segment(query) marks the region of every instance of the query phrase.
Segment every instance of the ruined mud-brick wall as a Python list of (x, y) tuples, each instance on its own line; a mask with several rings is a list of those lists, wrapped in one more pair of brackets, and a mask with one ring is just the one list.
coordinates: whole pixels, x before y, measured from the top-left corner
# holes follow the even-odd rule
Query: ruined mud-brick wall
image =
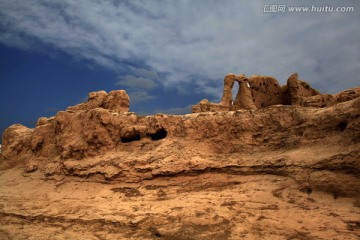
[[(248, 109), (253, 110), (280, 104), (300, 106), (326, 107), (354, 99), (360, 96), (360, 87), (347, 90), (334, 95), (326, 94), (320, 94), (309, 86), (306, 82), (298, 80), (297, 73), (290, 76), (287, 86), (280, 87), (277, 80), (271, 77), (261, 76), (253, 76), (248, 78), (243, 75), (228, 74), (224, 80), (224, 91), (222, 101), (219, 105), (203, 100), (193, 108), (193, 112), (224, 112), (224, 114), (216, 113), (212, 115), (195, 115), (175, 116), (159, 114), (154, 116), (138, 116), (134, 113), (128, 112), (130, 101), (128, 95), (124, 90), (112, 91), (108, 93), (102, 91), (90, 93), (86, 102), (74, 106), (68, 107), (66, 111), (60, 111), (52, 118), (40, 118), (35, 129), (16, 124), (6, 129), (3, 135), (1, 158), (17, 161), (42, 158), (47, 159), (58, 157), (62, 159), (80, 159), (99, 155), (103, 152), (115, 149), (119, 150), (130, 147), (126, 143), (148, 139), (150, 143), (166, 137), (180, 139), (189, 137), (200, 140), (223, 137), (223, 139), (234, 139), (227, 147), (220, 144), (213, 144), (212, 149), (225, 149), (248, 148), (249, 144), (255, 146), (266, 134), (266, 130), (256, 129), (256, 125), (263, 126), (270, 122), (277, 122), (275, 129), (295, 121), (303, 122), (303, 119), (298, 119), (298, 109), (293, 109), (292, 113), (276, 112), (276, 108), (272, 109), (271, 117), (258, 112), (257, 119), (246, 111), (232, 114), (226, 112), (231, 110)], [(231, 91), (235, 83), (239, 83), (240, 89), (233, 103)], [(265, 139), (258, 147), (275, 147), (279, 144), (275, 141), (268, 143)], [(335, 125), (341, 125), (349, 122), (334, 120)], [(262, 137), (254, 137), (253, 131), (260, 132)], [(286, 117), (289, 123), (282, 123)], [(286, 108), (277, 108), (282, 111)]]
[[(13, 125), (4, 131), (2, 141), (3, 143), (2, 156), (4, 160), (11, 159), (19, 161), (27, 159), (32, 156), (37, 157), (49, 158), (61, 155), (61, 156), (69, 154), (76, 155), (82, 152), (91, 152), (91, 148), (88, 148), (88, 144), (84, 144), (90, 136), (88, 135), (94, 135), (91, 141), (94, 141), (94, 147), (100, 147), (107, 144), (106, 139), (101, 139), (101, 144), (96, 143), (97, 135), (102, 133), (98, 126), (92, 126), (92, 119), (98, 117), (94, 110), (113, 112), (111, 114), (117, 114), (121, 112), (128, 112), (129, 108), (129, 98), (127, 94), (124, 90), (119, 90), (108, 93), (102, 91), (89, 93), (88, 100), (84, 103), (69, 107), (66, 111), (60, 111), (53, 117), (49, 118), (43, 117), (37, 120), (37, 124), (35, 129), (28, 128), (22, 125), (18, 124)], [(73, 137), (80, 132), (82, 137)], [(83, 144), (84, 148), (80, 148)]]
[[(219, 103), (212, 103), (205, 99), (198, 104), (193, 106), (192, 111), (193, 113), (200, 112), (205, 112), (209, 111), (213, 112), (220, 111), (232, 111), (242, 109), (254, 110), (278, 104), (287, 105), (293, 105), (311, 107), (322, 107), (331, 106), (335, 104), (353, 99), (360, 96), (360, 92), (359, 88), (350, 89), (345, 92), (333, 95), (329, 94), (321, 94), (315, 89), (311, 88), (309, 84), (304, 81), (298, 79), (298, 74), (294, 73), (289, 77), (285, 86), (280, 86), (278, 82), (275, 78), (268, 76), (262, 76), (256, 75), (249, 77), (242, 75), (229, 74), (224, 77), (224, 87), (222, 101)], [(233, 102), (232, 89), (235, 83), (239, 83), (239, 90)]]
[[(325, 111), (315, 108), (305, 108), (301, 106), (285, 105), (278, 105), (260, 109), (256, 111), (250, 110), (222, 111), (190, 114), (181, 116), (160, 114), (152, 116), (139, 116), (129, 111), (129, 98), (125, 91), (120, 90), (107, 93), (102, 91), (90, 93), (88, 101), (59, 112), (53, 117), (39, 119), (34, 130), (18, 124), (13, 125), (6, 129), (3, 135), (2, 158), (8, 165), (22, 164), (28, 172), (35, 171), (39, 169), (49, 175), (54, 174), (91, 174), (100, 173), (109, 177), (120, 173), (124, 174), (124, 179), (131, 179), (130, 172), (135, 171), (132, 175), (139, 177), (145, 175), (150, 178), (155, 171), (146, 166), (148, 160), (155, 165), (157, 161), (173, 161), (176, 166), (176, 159), (194, 157), (201, 155), (217, 156), (219, 154), (226, 154), (268, 151), (274, 151), (285, 148), (294, 148), (303, 144), (312, 144), (333, 136), (341, 137), (341, 144), (352, 144), (360, 139), (359, 116), (360, 97), (343, 106), (339, 104)], [(348, 100), (358, 93), (360, 88), (355, 88), (333, 96), (334, 99)], [(138, 163), (142, 161), (147, 162), (142, 170), (142, 163), (134, 166), (134, 161)], [(240, 101), (236, 104), (243, 106), (249, 103)], [(111, 154), (112, 161), (104, 156)], [(159, 169), (167, 166), (159, 163)], [(245, 79), (243, 83), (249, 89)], [(178, 168), (186, 167), (182, 165)]]

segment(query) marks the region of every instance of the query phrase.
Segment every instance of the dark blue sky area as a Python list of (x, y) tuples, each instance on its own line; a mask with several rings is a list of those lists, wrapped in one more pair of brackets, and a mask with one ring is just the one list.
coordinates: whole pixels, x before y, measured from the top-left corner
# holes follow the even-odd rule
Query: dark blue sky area
[(66, 56), (58, 54), (55, 59), (42, 54), (36, 54), (8, 47), (0, 46), (0, 89), (1, 93), (0, 98), (0, 131), (11, 124), (18, 123), (23, 124), (29, 127), (33, 127), (37, 119), (42, 116), (53, 116), (58, 110), (64, 110), (67, 106), (76, 104), (84, 100), (89, 92), (101, 89), (107, 90), (111, 89), (111, 82), (103, 80), (106, 79), (116, 79), (115, 75), (100, 68), (92, 69), (78, 64), (74, 64), (74, 61)]

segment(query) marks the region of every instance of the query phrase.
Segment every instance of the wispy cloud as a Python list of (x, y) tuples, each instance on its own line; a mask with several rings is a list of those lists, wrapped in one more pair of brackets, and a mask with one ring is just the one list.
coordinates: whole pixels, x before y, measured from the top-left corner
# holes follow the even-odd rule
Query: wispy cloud
[(133, 104), (137, 104), (143, 102), (149, 101), (155, 99), (156, 97), (152, 95), (151, 95), (145, 91), (138, 90), (140, 91), (132, 91), (128, 93), (130, 98), (130, 103)]
[[(0, 43), (23, 48), (31, 48), (38, 42), (61, 50), (78, 58), (86, 59), (119, 72), (126, 69), (133, 74), (123, 78), (119, 83), (124, 86), (148, 89), (159, 86), (185, 93), (191, 92), (208, 94), (218, 99), (220, 95), (223, 76), (228, 72), (271, 75), (277, 77), (283, 84), (292, 72), (299, 72), (301, 78), (321, 87), (321, 91), (332, 92), (358, 85), (360, 72), (360, 13), (359, 1), (339, 1), (323, 0), (321, 4), (354, 6), (354, 13), (284, 13), (268, 14), (260, 12), (264, 1), (241, 1), (237, 0), (217, 1), (123, 1), (27, 0), (0, 0)], [(300, 5), (298, 0), (274, 1), (270, 4)], [(138, 91), (132, 94), (150, 99), (154, 97), (143, 91)], [(300, 4), (307, 5), (316, 4), (316, 2), (304, 0)]]
[(143, 78), (152, 79), (157, 79), (159, 78), (159, 74), (158, 76), (157, 72), (149, 70), (143, 68), (139, 68), (133, 67), (131, 65), (130, 69), (133, 73), (135, 75)]
[(153, 81), (153, 80), (145, 78), (133, 76), (131, 75), (127, 75), (124, 77), (120, 77), (120, 80), (115, 84), (118, 85), (128, 87), (132, 89), (134, 88), (137, 89), (152, 89), (158, 85)]
[(130, 67), (131, 72), (136, 76), (130, 74), (123, 76), (119, 77), (117, 82), (114, 84), (124, 88), (128, 92), (131, 99), (131, 104), (135, 104), (155, 99), (156, 97), (150, 94), (149, 91), (157, 87), (159, 85), (155, 82), (158, 80), (158, 76), (156, 72), (148, 70), (142, 68)]

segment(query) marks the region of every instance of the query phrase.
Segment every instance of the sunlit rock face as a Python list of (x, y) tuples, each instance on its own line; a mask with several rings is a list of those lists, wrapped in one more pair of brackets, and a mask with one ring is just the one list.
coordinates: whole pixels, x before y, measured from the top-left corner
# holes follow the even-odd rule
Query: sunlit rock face
[[(140, 116), (129, 111), (129, 98), (124, 90), (107, 93), (103, 91), (90, 93), (86, 102), (66, 109), (49, 118), (40, 118), (33, 129), (17, 124), (10, 126), (3, 134), (0, 168), (0, 239), (46, 239), (50, 236), (57, 239), (336, 239), (357, 239), (360, 233), (360, 88), (353, 88), (334, 95), (321, 94), (293, 74), (282, 88), (273, 77), (228, 74), (224, 80), (224, 91), (221, 103), (211, 103), (205, 99), (193, 107), (193, 114), (181, 115), (158, 114), (151, 116)], [(239, 91), (234, 99), (230, 92), (235, 84), (239, 84)]]
[[(307, 82), (298, 79), (298, 74), (294, 73), (289, 77), (285, 86), (280, 86), (277, 80), (270, 76), (263, 76), (255, 75), (248, 77), (242, 74), (238, 76), (232, 73), (230, 73), (224, 77), (224, 86), (222, 100), (220, 103), (214, 103), (210, 102), (206, 99), (204, 99), (192, 107), (192, 113), (203, 112), (234, 111), (242, 109), (253, 110), (279, 104), (284, 105), (292, 105), (312, 107), (320, 107), (331, 106), (341, 102), (347, 101), (356, 98), (360, 96), (360, 88), (349, 89), (338, 94), (322, 94), (318, 91), (310, 86)], [(235, 84), (239, 84), (239, 89), (237, 94), (234, 98), (232, 95), (232, 90)]]

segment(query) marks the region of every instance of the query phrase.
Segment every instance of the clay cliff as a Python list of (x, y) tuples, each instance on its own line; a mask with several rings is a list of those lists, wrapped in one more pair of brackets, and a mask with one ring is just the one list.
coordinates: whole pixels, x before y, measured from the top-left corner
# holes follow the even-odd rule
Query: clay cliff
[[(298, 78), (298, 74), (294, 73), (289, 77), (285, 86), (280, 86), (276, 78), (268, 76), (263, 76), (255, 75), (248, 77), (242, 74), (238, 76), (232, 73), (230, 73), (224, 77), (224, 89), (222, 99), (220, 103), (210, 103), (207, 99), (203, 99), (199, 104), (193, 106), (192, 113), (201, 112), (231, 111), (243, 109), (253, 110), (279, 104), (284, 105), (293, 105), (311, 107), (323, 107), (330, 106), (359, 97), (360, 96), (360, 92), (359, 88), (350, 89), (341, 93), (333, 95), (329, 94), (322, 94), (312, 87), (306, 82)], [(239, 84), (239, 89), (234, 100), (231, 92), (235, 83)]]
[[(264, 76), (251, 76), (228, 74), (224, 80), (224, 91), (221, 103), (211, 103), (205, 100), (194, 106), (192, 114), (140, 116), (129, 111), (129, 98), (125, 91), (99, 92), (90, 93), (88, 101), (59, 112), (53, 118), (39, 118), (36, 128), (31, 129), (16, 123), (4, 131), (2, 144), (0, 182), (0, 239), (47, 239), (51, 236), (57, 239), (284, 239), (360, 239), (360, 86), (334, 95), (321, 94), (295, 74), (289, 77), (287, 85), (281, 87), (275, 78)], [(235, 83), (239, 83), (239, 91), (233, 102), (231, 91)]]

